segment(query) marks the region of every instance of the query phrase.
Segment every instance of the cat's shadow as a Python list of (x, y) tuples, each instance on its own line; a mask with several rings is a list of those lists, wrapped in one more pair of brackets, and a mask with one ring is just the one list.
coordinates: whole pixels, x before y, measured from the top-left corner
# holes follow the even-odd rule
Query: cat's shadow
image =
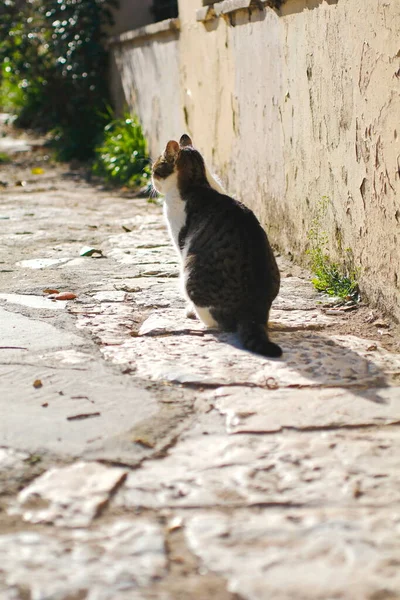
[[(388, 402), (379, 393), (379, 388), (386, 388), (390, 385), (383, 370), (379, 365), (380, 359), (380, 353), (379, 349), (368, 352), (367, 348), (371, 345), (371, 341), (345, 336), (329, 337), (324, 333), (318, 331), (300, 330), (295, 327), (285, 327), (284, 331), (272, 331), (270, 339), (282, 347), (283, 355), (278, 359), (264, 358), (272, 364), (281, 364), (293, 374), (293, 383), (283, 383), (284, 387), (295, 388), (312, 387), (349, 389), (352, 393), (374, 403), (385, 404)], [(208, 330), (212, 335), (222, 343), (227, 343), (249, 354), (241, 345), (236, 334)], [(358, 351), (351, 349), (351, 345), (358, 346)], [(296, 384), (296, 373), (300, 376)], [(271, 374), (276, 370), (273, 366)], [(358, 352), (364, 352), (365, 356)], [(305, 379), (309, 382), (307, 386)]]

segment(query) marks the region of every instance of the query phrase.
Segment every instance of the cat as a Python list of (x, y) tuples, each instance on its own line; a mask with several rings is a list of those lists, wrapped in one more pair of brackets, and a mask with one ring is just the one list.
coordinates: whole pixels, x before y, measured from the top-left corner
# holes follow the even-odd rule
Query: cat
[(221, 184), (212, 176), (199, 152), (195, 149), (189, 136), (184, 133), (179, 142), (169, 141), (164, 152), (153, 164), (152, 179), (155, 189), (165, 196), (164, 213), (172, 241), (180, 258), (184, 291), (199, 319), (208, 327), (237, 332), (242, 345), (245, 349), (269, 357), (279, 357), (283, 352), (278, 345), (268, 339), (267, 324), (271, 304), (279, 292), (280, 282), (280, 273), (267, 236), (253, 212), (240, 202), (226, 195)]

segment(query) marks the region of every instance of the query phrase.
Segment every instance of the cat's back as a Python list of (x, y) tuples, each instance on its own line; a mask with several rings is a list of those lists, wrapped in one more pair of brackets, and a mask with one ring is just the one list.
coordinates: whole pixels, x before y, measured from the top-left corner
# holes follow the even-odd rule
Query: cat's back
[(228, 195), (223, 194), (212, 188), (205, 186), (195, 186), (188, 192), (186, 202), (187, 206), (186, 210), (188, 217), (188, 221), (192, 220), (194, 226), (198, 227), (202, 224), (210, 229), (213, 233), (217, 232), (222, 233), (240, 234), (244, 235), (255, 242), (258, 240), (264, 242), (265, 237), (265, 233), (257, 218), (251, 210), (242, 203)]

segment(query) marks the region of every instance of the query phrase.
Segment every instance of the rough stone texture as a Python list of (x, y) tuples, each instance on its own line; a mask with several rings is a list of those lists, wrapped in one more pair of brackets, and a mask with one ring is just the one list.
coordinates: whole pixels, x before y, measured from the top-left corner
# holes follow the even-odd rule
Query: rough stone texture
[(260, 504), (289, 506), (298, 504), (316, 506), (337, 504), (385, 506), (390, 503), (398, 504), (398, 494), (396, 490), (400, 484), (400, 460), (396, 453), (397, 429), (386, 429), (385, 432), (373, 433), (369, 430), (360, 430), (352, 432), (330, 431), (313, 434), (299, 431), (266, 438), (248, 435), (232, 440), (222, 436), (212, 435), (185, 439), (162, 461), (149, 461), (138, 471), (132, 472), (112, 502), (117, 507), (132, 508), (139, 506), (147, 508), (176, 507), (194, 508), (199, 507), (225, 506), (240, 507)]
[(143, 519), (134, 520), (125, 518), (91, 530), (62, 531), (56, 536), (46, 533), (31, 531), (0, 535), (0, 570), (1, 578), (8, 589), (9, 598), (14, 598), (11, 594), (15, 591), (15, 598), (21, 598), (17, 593), (24, 589), (35, 599), (65, 600), (69, 598), (89, 598), (95, 600), (115, 600), (120, 598), (130, 598), (138, 600), (143, 597), (134, 590), (149, 584), (155, 579), (164, 575), (167, 566), (164, 545), (164, 538), (160, 528), (154, 521)]
[(364, 426), (375, 424), (400, 424), (400, 388), (363, 388), (351, 390), (334, 389), (316, 390), (310, 395), (310, 390), (272, 390), (248, 389), (244, 387), (220, 388), (213, 393), (215, 405), (220, 412), (227, 416), (227, 429), (229, 433), (252, 432), (262, 432), (269, 433), (279, 431), (285, 428), (306, 429), (313, 429)]
[(105, 506), (111, 495), (122, 482), (127, 473), (124, 469), (108, 467), (94, 463), (78, 462), (70, 466), (59, 469), (52, 469), (47, 471), (19, 494), (16, 507), (12, 509), (11, 514), (20, 513), (25, 521), (35, 523), (52, 523), (57, 526), (80, 527), (89, 525)]
[[(230, 384), (251, 384), (264, 387), (272, 377), (278, 387), (346, 386), (351, 385), (376, 387), (389, 384), (392, 374), (397, 375), (400, 371), (400, 358), (382, 349), (378, 352), (368, 353), (372, 341), (352, 339), (348, 335), (345, 347), (342, 339), (313, 333), (272, 331), (271, 338), (285, 348), (285, 360), (269, 360), (250, 354), (243, 361), (243, 351), (239, 348), (236, 336), (232, 334), (203, 332), (192, 325), (192, 320), (178, 317), (169, 330), (167, 321), (161, 320), (165, 327), (158, 326), (158, 336), (144, 335), (137, 339), (130, 339), (117, 346), (106, 346), (103, 351), (106, 357), (121, 364), (129, 363), (135, 355), (136, 372), (141, 376), (157, 380), (209, 385)], [(196, 336), (197, 361), (192, 361), (193, 336)], [(159, 348), (161, 352), (155, 364), (154, 357)]]
[[(178, 138), (186, 130), (224, 181), (230, 192), (253, 207), (276, 244), (302, 258), (308, 246), (308, 234), (324, 197), (328, 198), (328, 206), (318, 225), (319, 233), (327, 235), (331, 257), (343, 259), (348, 247), (351, 259), (359, 269), (363, 293), (400, 319), (400, 284), (398, 278), (399, 251), (400, 138), (398, 125), (400, 66), (399, 46), (400, 6), (399, 2), (347, 2), (340, 0), (288, 0), (282, 3), (235, 1), (215, 2), (215, 10), (203, 11), (203, 15), (219, 16), (203, 23), (196, 20), (196, 14), (203, 6), (203, 0), (179, 0), (180, 36), (171, 40), (148, 37), (139, 44), (115, 43), (112, 47), (128, 105), (140, 118), (150, 142), (151, 155), (156, 158), (169, 138)], [(270, 8), (282, 4), (280, 11)]]
[[(399, 598), (400, 572), (398, 568), (398, 558), (400, 550), (398, 532), (400, 525), (398, 510), (388, 509), (377, 511), (366, 508), (361, 510), (321, 509), (311, 514), (307, 511), (292, 510), (285, 513), (276, 510), (262, 511), (251, 516), (242, 511), (230, 516), (217, 512), (200, 514), (187, 521), (187, 537), (191, 547), (201, 558), (206, 566), (227, 578), (229, 589), (247, 600), (258, 600), (262, 598), (273, 598), (277, 600), (323, 600), (327, 598), (350, 599)], [(251, 568), (244, 568), (244, 560)], [(387, 527), (389, 521), (392, 531)]]

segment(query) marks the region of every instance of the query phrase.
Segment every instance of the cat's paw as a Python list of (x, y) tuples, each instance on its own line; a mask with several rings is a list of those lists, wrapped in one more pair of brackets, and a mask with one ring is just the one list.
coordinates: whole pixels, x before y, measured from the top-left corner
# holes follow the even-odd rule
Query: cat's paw
[(197, 317), (196, 313), (192, 304), (187, 304), (186, 306), (185, 313), (186, 317), (192, 319), (197, 319)]

